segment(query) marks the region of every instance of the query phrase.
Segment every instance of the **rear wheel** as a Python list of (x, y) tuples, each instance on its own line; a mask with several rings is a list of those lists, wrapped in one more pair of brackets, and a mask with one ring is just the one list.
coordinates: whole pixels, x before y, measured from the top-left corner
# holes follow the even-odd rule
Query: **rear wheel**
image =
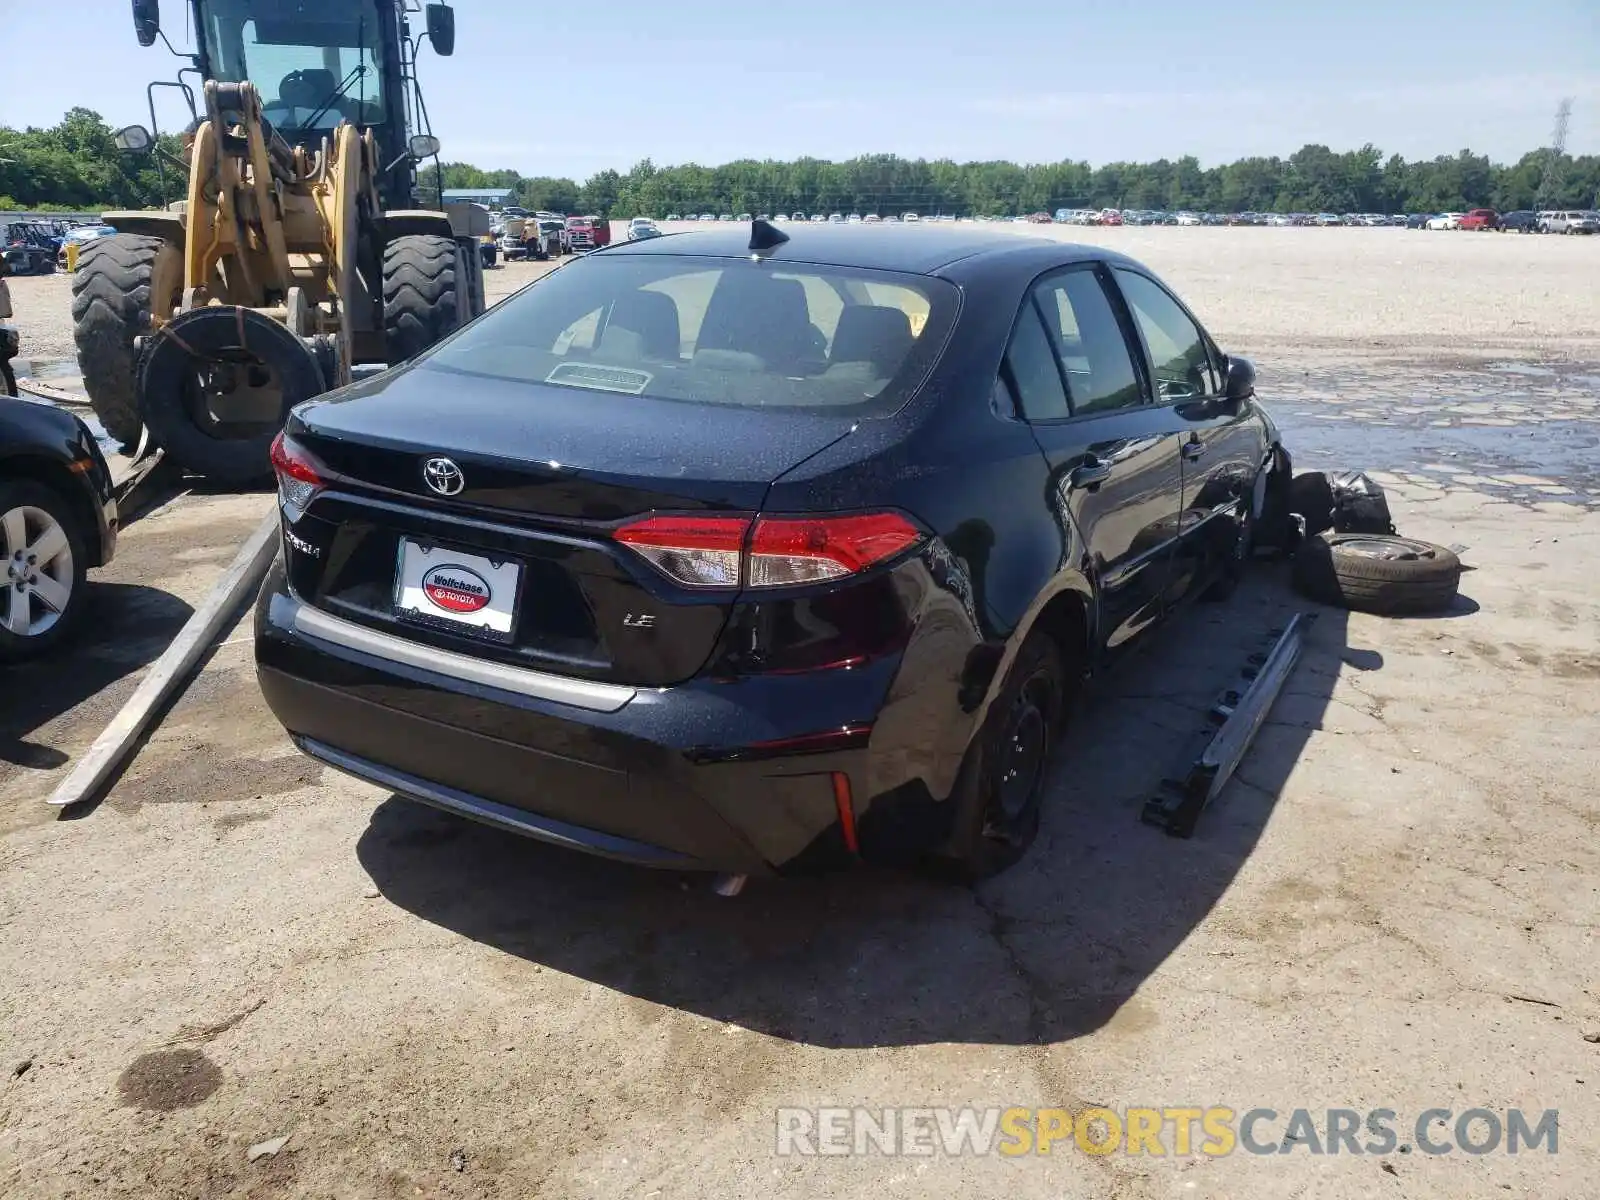
[(81, 612), (88, 560), (82, 528), (68, 500), (53, 489), (32, 480), (17, 480), (0, 486), (0, 586), (0, 662), (15, 662), (44, 653), (67, 634)]
[(110, 435), (128, 446), (136, 445), (143, 420), (139, 405), (134, 338), (149, 331), (153, 310), (169, 316), (178, 301), (182, 283), (182, 257), (178, 246), (158, 238), (131, 234), (115, 234), (85, 245), (72, 281), (72, 310), (77, 357), (89, 400), (99, 421)]
[(932, 864), (939, 871), (973, 882), (995, 875), (1020, 860), (1036, 838), (1050, 762), (1062, 724), (1068, 697), (1068, 676), (1060, 649), (1049, 636), (1035, 631), (1023, 643), (1002, 688), (962, 764), (953, 793), (954, 825), (951, 837)]
[(460, 326), (468, 305), (464, 303), (467, 283), (459, 262), (459, 248), (452, 238), (435, 235), (407, 235), (392, 240), (386, 248), (383, 261), (384, 324), (387, 360), (392, 365), (410, 360)]

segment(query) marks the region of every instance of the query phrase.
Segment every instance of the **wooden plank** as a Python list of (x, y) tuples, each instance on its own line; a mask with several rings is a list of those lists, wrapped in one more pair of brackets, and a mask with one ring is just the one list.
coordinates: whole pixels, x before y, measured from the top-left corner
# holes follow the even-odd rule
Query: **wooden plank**
[(128, 754), (166, 702), (197, 663), (244, 598), (260, 585), (278, 548), (279, 515), (276, 507), (258, 526), (216, 586), (143, 679), (133, 695), (50, 797), (49, 803), (58, 806), (77, 804), (96, 795), (114, 778)]

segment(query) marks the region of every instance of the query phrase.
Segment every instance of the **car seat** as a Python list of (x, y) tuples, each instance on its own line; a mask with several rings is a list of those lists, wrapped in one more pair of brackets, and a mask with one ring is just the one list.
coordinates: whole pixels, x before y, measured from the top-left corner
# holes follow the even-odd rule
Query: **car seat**
[(736, 270), (725, 272), (708, 305), (697, 342), (697, 351), (725, 351), (756, 356), (769, 370), (796, 373), (821, 365), (827, 340), (811, 322), (804, 287), (800, 280), (775, 278), (765, 274)]
[(664, 360), (678, 360), (681, 352), (681, 337), (679, 315), (676, 303), (665, 292), (634, 290), (617, 297), (597, 349), (607, 357), (628, 359), (642, 357)]
[(899, 308), (874, 305), (851, 305), (842, 310), (835, 332), (830, 358), (832, 364), (862, 362), (870, 364), (878, 377), (886, 379), (895, 373), (909, 352), (915, 340), (907, 314)]

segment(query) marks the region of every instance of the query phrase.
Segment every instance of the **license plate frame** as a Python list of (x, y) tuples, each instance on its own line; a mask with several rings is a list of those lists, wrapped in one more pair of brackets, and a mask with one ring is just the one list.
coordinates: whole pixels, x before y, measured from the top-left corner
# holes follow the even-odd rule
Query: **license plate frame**
[[(514, 642), (527, 573), (523, 562), (509, 556), (499, 559), (482, 552), (402, 534), (397, 537), (392, 609), (396, 619), (482, 641), (503, 645)], [(481, 608), (452, 610), (437, 603), (425, 588), (429, 576), (440, 572), (445, 578), (431, 582), (457, 585), (440, 589), (438, 595), (469, 596), (478, 584), (487, 589), (487, 601)]]

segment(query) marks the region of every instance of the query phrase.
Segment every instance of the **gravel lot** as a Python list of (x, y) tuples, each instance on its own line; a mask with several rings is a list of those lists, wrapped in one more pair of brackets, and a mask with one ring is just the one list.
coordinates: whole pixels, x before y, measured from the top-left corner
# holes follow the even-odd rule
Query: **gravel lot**
[[(9, 674), (0, 727), (0, 1193), (7, 1196), (712, 1197), (1294, 1198), (1593, 1199), (1600, 1159), (1600, 1016), (1600, 595), (1600, 455), (1600, 241), (1374, 230), (1085, 229), (1163, 271), (1229, 348), (1257, 358), (1265, 395), (1306, 462), (1379, 467), (1402, 532), (1466, 547), (1462, 602), (1442, 619), (1389, 620), (1324, 610), (1289, 691), (1194, 841), (1174, 841), (1138, 824), (1137, 811), (1248, 646), (1297, 607), (1281, 567), (1265, 563), (1229, 605), (1192, 610), (1113, 680), (1068, 742), (1038, 846), (1018, 869), (973, 892), (879, 871), (752, 886), (734, 902), (710, 897), (702, 882), (585, 860), (444, 817), (331, 773), (295, 754), (259, 700), (245, 625), (232, 631), (102, 805), (64, 822), (42, 800), (114, 712), (271, 503), (268, 495), (187, 495), (133, 525), (95, 589), (98, 618), (77, 654)], [(780, 1105), (1217, 1106), (1276, 1109), (1257, 1136), (1276, 1144), (1292, 1109), (1394, 1109), (1405, 1154), (1315, 1156), (1302, 1140), (1273, 1155), (1089, 1156), (1061, 1142), (1048, 1157), (779, 1157), (774, 1147)], [(1428, 1155), (1413, 1142), (1419, 1112), (1559, 1109), (1559, 1152)], [(61, 278), (12, 283), (28, 354), (68, 351)], [(490, 276), (506, 292), (538, 269), (514, 265)], [(287, 1135), (280, 1151), (251, 1160), (250, 1146)]]

